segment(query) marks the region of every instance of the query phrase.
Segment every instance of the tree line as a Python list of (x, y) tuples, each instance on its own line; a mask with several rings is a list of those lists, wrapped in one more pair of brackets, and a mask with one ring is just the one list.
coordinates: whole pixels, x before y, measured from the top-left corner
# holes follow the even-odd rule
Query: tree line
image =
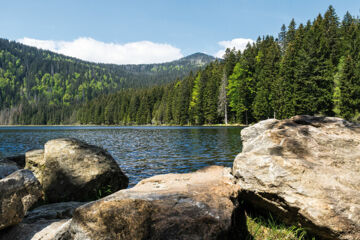
[(158, 64), (125, 65), (99, 64), (83, 61), (48, 51), (42, 50), (4, 39), (0, 39), (0, 124), (55, 124), (66, 123), (77, 120), (72, 117), (74, 112), (81, 104), (99, 96), (130, 88), (142, 88), (169, 83), (185, 76), (192, 70), (196, 70), (214, 59), (213, 57), (203, 54), (195, 54), (173, 62)]
[(105, 95), (88, 102), (77, 111), (77, 119), (81, 124), (177, 124), (181, 125), (192, 124), (241, 123), (246, 124), (273, 117), (283, 119), (299, 114), (338, 116), (347, 119), (357, 121), (360, 115), (360, 22), (358, 17), (354, 17), (348, 11), (341, 22), (334, 9), (331, 5), (324, 15), (319, 14), (313, 21), (297, 25), (293, 18), (288, 26), (283, 25), (277, 38), (270, 36), (259, 37), (255, 43), (247, 45), (245, 50), (239, 51), (227, 49), (223, 61), (216, 61), (210, 64), (205, 68), (171, 84), (152, 88), (118, 92), (114, 94)]

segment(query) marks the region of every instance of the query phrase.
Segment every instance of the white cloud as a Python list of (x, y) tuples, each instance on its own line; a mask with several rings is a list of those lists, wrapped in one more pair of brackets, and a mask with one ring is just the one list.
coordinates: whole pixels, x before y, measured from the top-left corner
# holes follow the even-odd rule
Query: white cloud
[(218, 51), (215, 55), (215, 57), (222, 58), (224, 54), (226, 49), (229, 48), (231, 49), (235, 47), (236, 50), (239, 50), (243, 51), (246, 47), (246, 46), (249, 42), (250, 44), (254, 43), (254, 40), (250, 39), (242, 38), (236, 38), (229, 41), (221, 41), (217, 43), (224, 49)]
[(88, 61), (103, 63), (126, 64), (158, 63), (166, 62), (178, 59), (183, 57), (181, 50), (169, 44), (155, 43), (148, 41), (144, 41), (132, 42), (124, 44), (110, 43), (101, 42), (87, 37), (83, 37), (70, 41), (64, 41), (42, 40), (27, 38), (18, 39), (17, 41), (26, 45), (32, 46), (43, 49)]

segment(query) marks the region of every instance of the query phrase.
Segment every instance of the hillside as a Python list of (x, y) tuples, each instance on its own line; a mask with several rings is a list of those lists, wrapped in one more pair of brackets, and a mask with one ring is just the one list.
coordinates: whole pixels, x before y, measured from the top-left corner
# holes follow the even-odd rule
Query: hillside
[[(330, 6), (324, 14), (320, 14), (313, 20), (298, 24), (293, 19), (287, 26), (283, 25), (278, 36), (260, 36), (254, 44), (248, 44), (243, 51), (226, 49), (224, 60), (212, 62), (204, 66), (212, 58), (198, 53), (170, 63), (145, 65), (111, 65), (90, 63), (13, 43), (6, 41), (0, 53), (0, 97), (3, 109), (0, 113), (0, 124), (61, 124), (71, 123), (94, 124), (177, 124), (181, 125), (194, 124), (242, 123), (247, 124), (270, 118), (284, 119), (296, 115), (319, 115), (336, 116), (355, 121), (360, 121), (360, 19), (347, 12), (340, 22), (334, 7)], [(197, 71), (191, 71), (200, 67), (205, 66)]]
[[(10, 124), (24, 122), (17, 119), (13, 119), (12, 112), (23, 111), (23, 105), (30, 105), (32, 109), (36, 110), (45, 104), (47, 108), (51, 107), (55, 109), (76, 105), (90, 100), (100, 95), (115, 92), (119, 90), (131, 88), (142, 88), (172, 82), (187, 75), (190, 71), (194, 71), (214, 60), (213, 57), (201, 53), (197, 53), (175, 61), (161, 64), (124, 65), (104, 64), (100, 64), (88, 62), (28, 46), (15, 42), (0, 38), (0, 124)], [(53, 123), (59, 123), (63, 121), (60, 119)], [(30, 123), (40, 123), (35, 120)]]
[(142, 90), (122, 91), (94, 99), (78, 110), (77, 121), (83, 124), (157, 124), (196, 125), (226, 123), (238, 123), (247, 124), (270, 118), (284, 119), (296, 115), (319, 115), (336, 116), (355, 121), (360, 121), (360, 19), (346, 13), (341, 22), (334, 9), (331, 5), (323, 15), (319, 14), (316, 19), (307, 21), (306, 24), (296, 24), (293, 19), (287, 27), (283, 25), (278, 37), (270, 36), (259, 37), (255, 43), (246, 47), (243, 51), (227, 50), (223, 61), (213, 61), (201, 70), (165, 87), (156, 87)]

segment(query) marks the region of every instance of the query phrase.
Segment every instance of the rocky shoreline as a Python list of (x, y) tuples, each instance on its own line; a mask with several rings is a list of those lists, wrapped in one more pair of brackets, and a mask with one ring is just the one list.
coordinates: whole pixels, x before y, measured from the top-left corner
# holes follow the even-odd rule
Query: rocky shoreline
[(242, 129), (243, 150), (235, 159), (232, 169), (219, 166), (212, 166), (187, 174), (168, 174), (155, 176), (141, 181), (134, 187), (127, 189), (128, 179), (109, 153), (99, 147), (87, 144), (75, 139), (55, 139), (46, 143), (43, 150), (32, 150), (21, 156), (0, 160), (0, 240), (11, 239), (17, 240), (40, 239), (44, 240), (131, 239), (250, 239), (246, 221), (246, 214), (251, 211), (261, 215), (271, 215), (290, 225), (300, 226), (317, 239), (360, 239), (360, 126), (342, 119), (329, 117), (296, 116), (287, 120), (270, 119)]

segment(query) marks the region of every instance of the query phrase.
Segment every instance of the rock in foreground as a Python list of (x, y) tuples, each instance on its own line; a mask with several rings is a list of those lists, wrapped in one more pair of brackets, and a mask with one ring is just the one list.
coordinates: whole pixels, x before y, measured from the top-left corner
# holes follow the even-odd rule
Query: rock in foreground
[(238, 179), (238, 183), (241, 187), (241, 197), (256, 209), (261, 210), (265, 213), (271, 213), (287, 223), (292, 224), (302, 223), (312, 233), (317, 235), (324, 239), (360, 239), (360, 126), (338, 118), (302, 116), (296, 116), (288, 120), (279, 121), (274, 119), (263, 121), (242, 130), (243, 150), (234, 160), (233, 173)]
[(230, 169), (214, 166), (189, 174), (169, 174), (156, 176), (142, 181), (133, 188), (120, 191), (98, 201), (87, 204), (75, 210), (73, 218), (70, 224), (70, 231), (61, 239), (90, 239), (94, 240), (111, 239), (230, 239), (242, 239), (245, 235), (246, 224), (236, 200), (238, 188), (233, 184), (234, 180), (230, 173)]
[(22, 220), (29, 208), (41, 198), (42, 192), (40, 184), (31, 171), (27, 170), (19, 170), (4, 178), (0, 180), (0, 230), (6, 227), (17, 224)]
[(32, 171), (39, 180), (44, 189), (46, 200), (50, 202), (75, 201), (86, 201), (95, 199), (103, 196), (104, 192), (108, 191), (113, 192), (128, 187), (128, 178), (124, 175), (116, 162), (108, 152), (99, 147), (87, 144), (81, 141), (74, 139), (55, 139), (47, 142), (44, 147), (44, 150), (34, 150), (26, 153), (26, 168)]

